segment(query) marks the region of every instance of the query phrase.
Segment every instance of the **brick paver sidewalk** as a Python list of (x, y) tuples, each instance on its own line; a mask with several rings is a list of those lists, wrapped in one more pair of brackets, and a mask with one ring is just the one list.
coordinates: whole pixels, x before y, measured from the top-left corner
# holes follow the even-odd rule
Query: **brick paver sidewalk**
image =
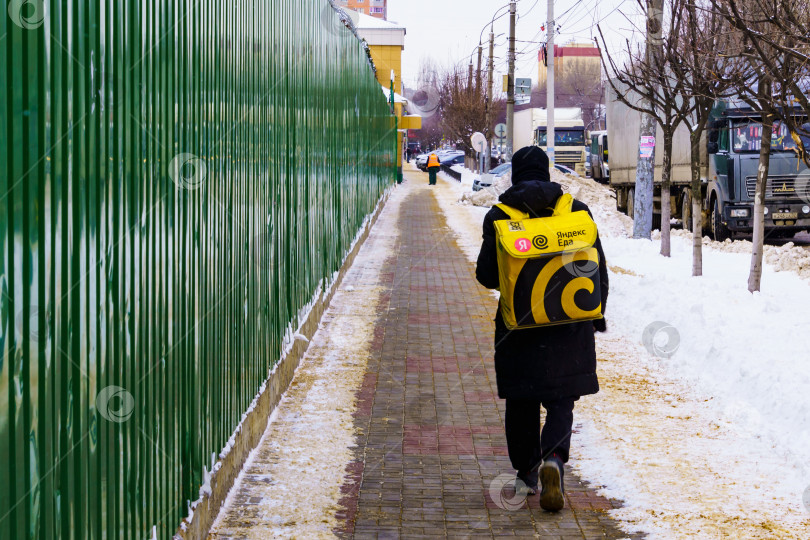
[(567, 468), (566, 472), (567, 506), (557, 515), (540, 510), (537, 496), (515, 501), (509, 487), (498, 489), (515, 474), (509, 462), (503, 428), (503, 401), (497, 399), (493, 355), (495, 298), (475, 281), (474, 269), (459, 248), (431, 191), (443, 186), (427, 186), (427, 174), (406, 171), (406, 185), (400, 188), (412, 191), (402, 204), (399, 221), (401, 239), (395, 257), (387, 262), (386, 276), (390, 292), (383, 304), (355, 419), (360, 435), (343, 487), (341, 536), (361, 538), (412, 538), (517, 536), (527, 538), (627, 538), (604, 512), (613, 504), (590, 490)]

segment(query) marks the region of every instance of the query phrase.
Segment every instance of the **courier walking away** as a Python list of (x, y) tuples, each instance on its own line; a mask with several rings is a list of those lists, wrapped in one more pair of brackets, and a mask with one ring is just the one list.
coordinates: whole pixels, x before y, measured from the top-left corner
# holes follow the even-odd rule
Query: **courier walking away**
[[(560, 185), (550, 181), (548, 156), (538, 147), (526, 147), (515, 153), (512, 163), (512, 186), (500, 196), (500, 202), (486, 214), (483, 226), (483, 241), (477, 262), (476, 277), (484, 287), (500, 290), (501, 296), (495, 320), (495, 366), (499, 398), (506, 400), (505, 427), (510, 460), (517, 473), (516, 490), (529, 495), (535, 494), (541, 482), (540, 506), (548, 511), (560, 511), (564, 506), (564, 465), (569, 458), (574, 405), (579, 398), (600, 391), (596, 370), (595, 331), (605, 331), (604, 313), (609, 289), (607, 267), (601, 243), (587, 205), (564, 193)], [(540, 406), (546, 409), (546, 422), (540, 430)]]

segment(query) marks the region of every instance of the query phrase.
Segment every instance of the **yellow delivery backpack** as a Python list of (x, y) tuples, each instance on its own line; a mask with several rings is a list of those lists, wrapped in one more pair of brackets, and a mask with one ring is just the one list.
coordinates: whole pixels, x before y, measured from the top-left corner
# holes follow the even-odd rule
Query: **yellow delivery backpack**
[(602, 318), (599, 267), (602, 262), (594, 245), (597, 238), (597, 226), (586, 211), (572, 212), (573, 196), (564, 193), (558, 200), (550, 217), (531, 218), (528, 214), (503, 204), (495, 205), (509, 215), (509, 219), (495, 221), (498, 266), (501, 299), (500, 307), (503, 320), (510, 330), (568, 323)]

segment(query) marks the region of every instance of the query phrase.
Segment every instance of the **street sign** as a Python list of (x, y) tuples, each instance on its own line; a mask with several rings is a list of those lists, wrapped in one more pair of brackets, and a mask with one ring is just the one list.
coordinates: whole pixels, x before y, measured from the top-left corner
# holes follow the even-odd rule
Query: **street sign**
[(515, 99), (515, 104), (518, 105), (522, 105), (530, 103), (531, 99), (531, 95), (517, 95)]
[(531, 95), (531, 78), (517, 78), (515, 82), (515, 95)]
[(504, 123), (500, 123), (495, 126), (494, 131), (495, 134), (497, 138), (505, 138), (507, 130), (507, 125)]
[[(531, 78), (515, 78), (515, 95), (531, 95), (531, 86), (532, 82)], [(503, 91), (506, 92), (508, 91), (508, 75), (503, 75)]]
[(483, 134), (479, 132), (475, 132), (471, 137), (471, 142), (472, 146), (476, 151), (481, 152), (485, 152), (487, 142), (486, 138)]
[(494, 138), (494, 142), (497, 146), (501, 147), (506, 145), (506, 139), (504, 138), (496, 138), (495, 140)]

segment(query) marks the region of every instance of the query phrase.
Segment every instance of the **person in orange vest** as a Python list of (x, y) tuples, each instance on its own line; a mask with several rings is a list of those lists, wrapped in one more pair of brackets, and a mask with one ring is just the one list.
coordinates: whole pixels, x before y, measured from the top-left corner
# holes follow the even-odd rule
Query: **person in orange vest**
[(441, 165), (438, 157), (435, 153), (431, 153), (427, 161), (426, 167), (429, 173), (429, 185), (435, 185), (437, 180), (437, 173), (439, 170)]

